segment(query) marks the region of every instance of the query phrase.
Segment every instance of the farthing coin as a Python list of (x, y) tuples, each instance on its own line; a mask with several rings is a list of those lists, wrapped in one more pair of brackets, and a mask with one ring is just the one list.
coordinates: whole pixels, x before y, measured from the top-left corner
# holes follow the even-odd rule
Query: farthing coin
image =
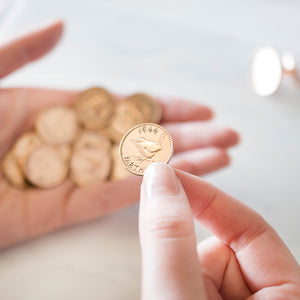
[(50, 144), (60, 144), (69, 143), (73, 142), (76, 137), (78, 130), (77, 116), (75, 111), (71, 108), (64, 106), (53, 106), (42, 111), (38, 116), (35, 123), (35, 128), (38, 135), (45, 143)]
[(51, 146), (45, 145), (41, 145), (34, 150), (28, 157), (25, 166), (24, 173), (26, 178), (34, 185), (41, 188), (51, 188), (56, 186), (62, 183), (65, 179), (67, 175), (68, 171), (67, 164), (65, 160), (57, 150)]
[(76, 185), (80, 186), (84, 186), (98, 184), (104, 181), (108, 178), (110, 172), (111, 166), (111, 161), (110, 156), (108, 152), (105, 148), (101, 147), (93, 147), (89, 148), (82, 148), (73, 152), (73, 153), (70, 165), (70, 172), (71, 179)]
[(114, 112), (115, 102), (113, 98), (110, 93), (106, 90), (98, 87), (94, 87), (87, 90), (82, 93), (78, 98), (76, 102), (76, 108), (79, 120), (80, 123), (87, 129), (95, 130), (107, 127)]
[(137, 107), (139, 111), (141, 111), (143, 115), (144, 120), (143, 122), (159, 123), (161, 121), (162, 115), (162, 109), (161, 105), (158, 101), (146, 94), (141, 93), (137, 93), (128, 97), (125, 101), (127, 101), (131, 103)]
[(163, 162), (168, 163), (173, 155), (173, 143), (170, 135), (164, 127), (153, 123), (143, 123), (134, 127), (127, 132), (122, 139), (119, 150), (121, 159), (127, 170), (136, 175), (143, 175), (147, 166), (154, 162)]

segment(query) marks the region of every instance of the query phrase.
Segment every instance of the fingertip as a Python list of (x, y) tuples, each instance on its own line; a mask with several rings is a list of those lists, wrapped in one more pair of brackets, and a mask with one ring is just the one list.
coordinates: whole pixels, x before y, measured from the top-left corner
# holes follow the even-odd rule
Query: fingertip
[(231, 161), (231, 157), (229, 155), (226, 151), (225, 149), (219, 148), (213, 148), (212, 150), (214, 153), (215, 159), (217, 160), (218, 164), (218, 166), (223, 167), (227, 166), (229, 165)]
[(214, 111), (210, 108), (205, 106), (201, 106), (199, 109), (199, 115), (197, 119), (195, 120), (199, 119), (197, 120), (209, 120), (214, 118)]
[(219, 147), (223, 147), (225, 148), (234, 146), (238, 144), (240, 140), (240, 136), (239, 135), (236, 131), (231, 128), (227, 127), (219, 127), (218, 134), (216, 134), (215, 139), (216, 139), (215, 146)]
[(177, 195), (179, 192), (178, 181), (176, 176), (172, 168), (168, 165), (164, 163), (156, 162), (149, 165), (146, 170), (143, 179), (142, 190), (144, 197), (147, 201), (152, 201), (157, 198), (164, 196), (170, 196)]
[(59, 41), (63, 34), (64, 28), (64, 23), (62, 19), (56, 19), (46, 23), (43, 27), (44, 30), (46, 31), (45, 34), (47, 33), (48, 35), (48, 39), (52, 38), (51, 39), (48, 43), (52, 42), (53, 46), (54, 45)]
[(228, 142), (230, 146), (233, 146), (238, 144), (240, 140), (240, 135), (234, 130), (230, 128), (226, 128), (226, 134)]

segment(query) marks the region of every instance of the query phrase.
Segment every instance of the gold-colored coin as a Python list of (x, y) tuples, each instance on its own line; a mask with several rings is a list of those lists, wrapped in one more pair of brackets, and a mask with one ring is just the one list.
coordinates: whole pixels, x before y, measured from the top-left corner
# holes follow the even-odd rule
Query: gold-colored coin
[(43, 110), (38, 116), (35, 123), (35, 127), (36, 131), (39, 136), (45, 143), (50, 144), (58, 144), (71, 143), (76, 137), (78, 130), (77, 116), (75, 111), (69, 107), (61, 106), (56, 106)]
[(110, 125), (108, 129), (111, 138), (114, 142), (119, 143), (126, 132), (131, 128), (136, 125), (144, 122), (144, 115), (142, 111), (134, 104), (130, 102), (125, 100), (126, 101), (120, 101), (116, 106), (115, 113), (113, 117)]
[(95, 130), (99, 129), (104, 128), (108, 125), (112, 116), (114, 112), (115, 101), (109, 92), (104, 89), (95, 87), (87, 90), (82, 93), (77, 100), (76, 104), (76, 108), (78, 116), (80, 122), (85, 128)]
[(112, 162), (112, 169), (111, 171), (110, 180), (114, 181), (126, 179), (131, 174), (124, 166), (120, 158), (119, 151), (119, 145), (115, 144), (112, 148), (111, 154)]
[(12, 151), (13, 155), (14, 155), (17, 162), (21, 168), (21, 170), (23, 170), (28, 156), (34, 149), (40, 145), (41, 145), (41, 141), (37, 135), (33, 132), (27, 132), (20, 136), (13, 146)]
[(89, 131), (87, 130), (83, 130), (78, 139), (74, 145), (74, 151), (76, 151), (80, 150), (84, 148), (102, 148), (106, 150), (107, 151), (109, 151), (111, 147), (111, 143), (109, 139), (105, 136), (104, 135), (97, 132)]
[(2, 171), (6, 179), (14, 186), (20, 188), (24, 188), (26, 187), (26, 183), (21, 169), (19, 164), (16, 158), (13, 153), (14, 152), (8, 152), (5, 156), (2, 162)]
[(110, 156), (106, 149), (102, 147), (92, 147), (90, 148), (81, 148), (80, 150), (74, 151), (72, 157), (70, 166), (71, 172), (71, 178), (73, 182), (79, 186), (83, 186), (95, 184), (105, 181), (108, 177), (111, 167), (111, 163)]
[(123, 163), (127, 170), (136, 175), (143, 175), (146, 168), (153, 162), (163, 162), (168, 163), (173, 155), (173, 143), (170, 134), (160, 125), (152, 123), (144, 123), (136, 126), (129, 130), (124, 136), (120, 144), (120, 156)]
[(162, 109), (161, 105), (158, 101), (146, 94), (140, 93), (129, 96), (125, 101), (129, 101), (127, 102), (134, 104), (141, 113), (142, 111), (143, 117), (143, 122), (146, 123), (158, 123), (161, 121), (162, 115)]
[(64, 159), (55, 148), (45, 145), (41, 145), (36, 148), (28, 157), (26, 163), (24, 171), (26, 178), (34, 185), (38, 187), (45, 188), (49, 188), (54, 187), (60, 184), (64, 181), (66, 177), (68, 172), (68, 168), (66, 163)]

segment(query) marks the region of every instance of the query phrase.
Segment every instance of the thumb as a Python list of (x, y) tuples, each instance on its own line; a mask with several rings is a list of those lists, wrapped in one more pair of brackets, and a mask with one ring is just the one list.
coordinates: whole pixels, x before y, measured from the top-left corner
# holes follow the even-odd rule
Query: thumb
[(0, 79), (25, 65), (43, 56), (49, 52), (57, 43), (59, 41), (63, 31), (63, 25), (62, 21), (58, 20), (18, 38), (14, 40), (7, 43), (0, 47)]
[(149, 166), (146, 170), (142, 184), (141, 195), (139, 227), (142, 252), (142, 300), (151, 299), (206, 299), (201, 273), (196, 251), (196, 240), (194, 231), (192, 215), (188, 200), (181, 184), (171, 167), (165, 164), (155, 163)]

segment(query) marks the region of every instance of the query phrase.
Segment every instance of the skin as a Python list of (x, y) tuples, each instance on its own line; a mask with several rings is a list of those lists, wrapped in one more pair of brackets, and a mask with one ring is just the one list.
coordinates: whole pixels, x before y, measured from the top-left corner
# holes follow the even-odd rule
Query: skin
[[(56, 188), (45, 190), (28, 188), (23, 190), (12, 187), (3, 177), (0, 171), (0, 247), (6, 247), (30, 238), (39, 236), (66, 226), (88, 221), (123, 208), (139, 200), (140, 177), (133, 176), (123, 181), (105, 183), (87, 187), (77, 188), (68, 180)], [(227, 148), (238, 144), (238, 135), (234, 130), (206, 122), (212, 118), (213, 114), (211, 109), (202, 105), (178, 99), (172, 99), (168, 101), (158, 99), (163, 109), (163, 116), (162, 125), (168, 129), (174, 139), (175, 153), (171, 163), (175, 167), (193, 174), (202, 175), (219, 169), (229, 164)], [(53, 105), (72, 105), (80, 91), (53, 90), (40, 88), (1, 88), (0, 93), (0, 128), (6, 128), (0, 131), (0, 161), (11, 147), (16, 139), (23, 133), (33, 128), (33, 123), (40, 110)], [(58, 43), (63, 31), (63, 25), (61, 21), (57, 21), (3, 45), (0, 49), (0, 78), (3, 78), (16, 70), (48, 53)], [(120, 101), (124, 96), (117, 96)]]
[[(169, 165), (154, 163), (149, 166), (145, 173), (141, 190), (140, 215), (139, 229), (142, 252), (142, 300), (154, 299), (158, 300), (205, 299), (213, 300), (226, 299), (230, 300), (241, 299), (255, 300), (278, 299), (300, 299), (300, 268), (294, 257), (275, 231), (260, 215), (242, 203), (200, 178), (178, 170), (173, 170)], [(213, 234), (214, 236), (202, 242), (197, 246), (193, 223), (193, 218)]]

